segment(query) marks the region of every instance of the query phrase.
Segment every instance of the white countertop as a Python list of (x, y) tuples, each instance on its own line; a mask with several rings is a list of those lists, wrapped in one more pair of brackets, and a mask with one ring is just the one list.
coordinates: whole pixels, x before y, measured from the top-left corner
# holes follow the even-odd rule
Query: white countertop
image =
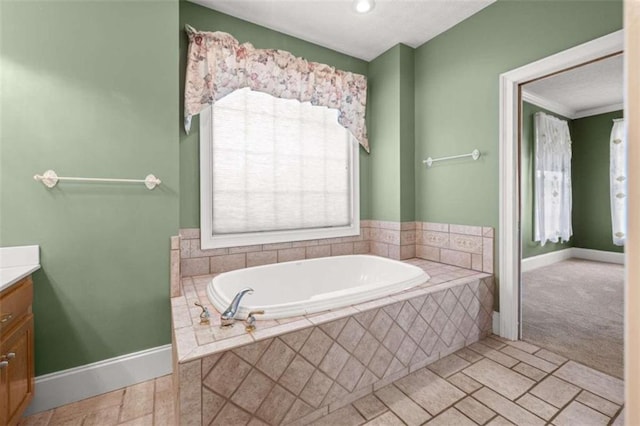
[(31, 246), (4, 247), (0, 248), (0, 291), (4, 290), (25, 277), (40, 269), (39, 258), (39, 245)]

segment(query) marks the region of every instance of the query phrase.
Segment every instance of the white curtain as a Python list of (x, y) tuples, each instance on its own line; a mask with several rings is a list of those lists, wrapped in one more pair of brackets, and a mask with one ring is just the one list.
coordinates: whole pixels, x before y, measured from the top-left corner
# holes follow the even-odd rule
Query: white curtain
[(610, 138), (610, 190), (613, 244), (620, 246), (625, 245), (626, 233), (626, 226), (627, 166), (626, 162), (627, 142), (624, 119), (615, 119)]
[(559, 242), (568, 241), (572, 234), (571, 210), (572, 206), (571, 175), (571, 141), (568, 123), (564, 120), (540, 112), (535, 114), (535, 187), (534, 206), (535, 212), (534, 237), (535, 241), (539, 241), (542, 246), (548, 241), (555, 243)]

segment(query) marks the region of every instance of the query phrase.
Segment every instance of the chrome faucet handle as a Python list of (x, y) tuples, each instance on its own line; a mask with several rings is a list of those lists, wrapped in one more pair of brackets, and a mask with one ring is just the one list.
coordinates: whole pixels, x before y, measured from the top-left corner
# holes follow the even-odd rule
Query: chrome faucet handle
[(200, 316), (200, 325), (206, 325), (210, 323), (210, 313), (207, 307), (204, 306), (198, 302), (193, 303), (202, 309), (202, 311), (199, 316)]
[(235, 317), (239, 309), (240, 302), (244, 295), (248, 293), (252, 294), (254, 290), (248, 287), (239, 291), (235, 296), (228, 307), (221, 315), (221, 327), (232, 327), (235, 321)]
[(266, 312), (263, 310), (259, 310), (257, 311), (253, 311), (249, 313), (247, 318), (245, 321), (245, 330), (248, 332), (253, 332), (256, 328), (255, 324), (256, 320), (255, 316), (253, 315), (262, 315)]

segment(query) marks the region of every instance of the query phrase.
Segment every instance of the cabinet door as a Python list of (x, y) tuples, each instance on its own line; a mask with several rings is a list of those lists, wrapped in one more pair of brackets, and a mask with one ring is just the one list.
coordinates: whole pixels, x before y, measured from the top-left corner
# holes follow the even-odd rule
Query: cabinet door
[[(33, 336), (33, 316), (29, 315), (15, 331), (2, 340), (0, 359), (9, 363), (2, 368), (0, 380), (6, 392), (6, 397), (0, 406), (6, 405), (6, 424), (11, 425), (17, 424), (24, 410), (32, 398), (34, 389)], [(0, 415), (0, 419), (5, 416)]]

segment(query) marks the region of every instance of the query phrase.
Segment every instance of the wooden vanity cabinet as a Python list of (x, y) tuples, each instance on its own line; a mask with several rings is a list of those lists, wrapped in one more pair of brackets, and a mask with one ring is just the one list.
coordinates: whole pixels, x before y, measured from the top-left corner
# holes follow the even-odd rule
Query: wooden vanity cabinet
[(30, 275), (0, 293), (0, 425), (12, 426), (17, 425), (24, 411), (33, 397), (34, 389), (34, 347), (32, 303), (33, 297), (33, 287)]

